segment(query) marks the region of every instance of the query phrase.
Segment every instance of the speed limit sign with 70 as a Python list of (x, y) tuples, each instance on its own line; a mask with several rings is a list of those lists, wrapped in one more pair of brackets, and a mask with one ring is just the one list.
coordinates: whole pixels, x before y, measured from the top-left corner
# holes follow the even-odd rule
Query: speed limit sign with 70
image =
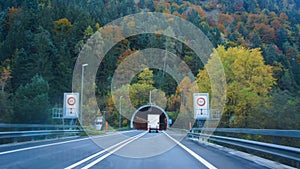
[(207, 93), (195, 93), (193, 94), (194, 106), (194, 118), (197, 119), (207, 119), (209, 116), (209, 94)]

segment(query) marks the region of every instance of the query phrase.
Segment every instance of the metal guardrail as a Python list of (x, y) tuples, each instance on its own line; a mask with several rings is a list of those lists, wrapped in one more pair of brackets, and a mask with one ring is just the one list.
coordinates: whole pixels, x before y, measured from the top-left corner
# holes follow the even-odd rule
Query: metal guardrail
[[(275, 144), (243, 139), (238, 138), (230, 137), (215, 135), (217, 133), (229, 133), (242, 134), (257, 135), (270, 136), (283, 137), (299, 139), (300, 137), (300, 130), (284, 130), (262, 129), (252, 129), (230, 128), (219, 128), (215, 129), (207, 128), (203, 129), (197, 128), (193, 128), (190, 133), (188, 131), (188, 136), (193, 138), (200, 139), (209, 140), (214, 142), (219, 143), (240, 147), (245, 149), (252, 150), (263, 153), (276, 156), (281, 158), (290, 160), (295, 162), (296, 167), (300, 168), (300, 148), (293, 147)], [(204, 134), (207, 132), (214, 132), (214, 135)]]
[(254, 129), (236, 128), (215, 128), (217, 129), (209, 128), (203, 128), (205, 129), (198, 128), (195, 128), (191, 129), (191, 132), (199, 131), (206, 132), (206, 131), (211, 132), (231, 133), (244, 134), (259, 135), (272, 136), (281, 137), (300, 138), (300, 130), (284, 130), (266, 129)]
[(44, 128), (46, 129), (51, 128), (55, 129), (68, 128), (79, 129), (79, 126), (75, 125), (61, 125), (45, 124), (12, 124), (0, 123), (0, 129), (3, 128), (12, 128), (16, 129), (23, 128)]
[(39, 124), (6, 124), (0, 123), (0, 144), (12, 142), (18, 142), (19, 137), (20, 138), (28, 138), (28, 137), (34, 140), (34, 138), (45, 136), (45, 138), (49, 137), (50, 136), (54, 136), (58, 137), (59, 136), (74, 135), (83, 132), (82, 128), (80, 126), (74, 125), (59, 125)]

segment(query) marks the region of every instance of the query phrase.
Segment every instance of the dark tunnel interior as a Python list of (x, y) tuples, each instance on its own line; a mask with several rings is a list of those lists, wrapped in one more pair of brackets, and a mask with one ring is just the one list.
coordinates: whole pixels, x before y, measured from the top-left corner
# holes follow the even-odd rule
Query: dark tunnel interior
[(167, 120), (167, 118), (163, 111), (162, 112), (159, 108), (155, 107), (149, 105), (149, 106), (139, 109), (135, 115), (136, 116), (132, 119), (134, 120), (133, 123), (134, 128), (140, 130), (147, 130), (148, 128), (148, 124), (147, 120), (148, 114), (158, 114), (160, 115), (159, 122), (159, 130), (166, 130), (168, 125)]

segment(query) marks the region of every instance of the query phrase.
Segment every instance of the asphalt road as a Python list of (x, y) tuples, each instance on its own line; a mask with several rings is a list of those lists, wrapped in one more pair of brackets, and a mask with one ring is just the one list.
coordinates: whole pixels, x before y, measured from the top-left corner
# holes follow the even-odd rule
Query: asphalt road
[(42, 169), (51, 168), (55, 169), (64, 168), (68, 169), (75, 168), (92, 168), (115, 169), (183, 169), (187, 168), (191, 169), (208, 168), (226, 168), (230, 169), (239, 168), (266, 168), (253, 162), (207, 145), (200, 145), (191, 141), (184, 137), (184, 135), (169, 131), (157, 133), (148, 133), (144, 131), (132, 131), (114, 133), (88, 138), (82, 138), (53, 141), (46, 141), (5, 146), (0, 146), (0, 169), (22, 169), (33, 168)]

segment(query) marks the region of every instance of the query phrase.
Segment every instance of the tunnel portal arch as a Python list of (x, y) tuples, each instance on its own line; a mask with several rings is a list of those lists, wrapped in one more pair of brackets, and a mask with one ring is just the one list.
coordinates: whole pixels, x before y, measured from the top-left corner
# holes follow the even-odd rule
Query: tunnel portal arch
[(156, 105), (150, 104), (146, 104), (148, 105), (144, 105), (137, 109), (132, 116), (130, 123), (130, 127), (133, 129), (144, 130), (148, 130), (147, 119), (148, 114), (159, 114), (160, 116), (159, 129), (161, 130), (165, 130), (170, 126), (169, 122), (169, 118), (166, 112), (160, 107)]

